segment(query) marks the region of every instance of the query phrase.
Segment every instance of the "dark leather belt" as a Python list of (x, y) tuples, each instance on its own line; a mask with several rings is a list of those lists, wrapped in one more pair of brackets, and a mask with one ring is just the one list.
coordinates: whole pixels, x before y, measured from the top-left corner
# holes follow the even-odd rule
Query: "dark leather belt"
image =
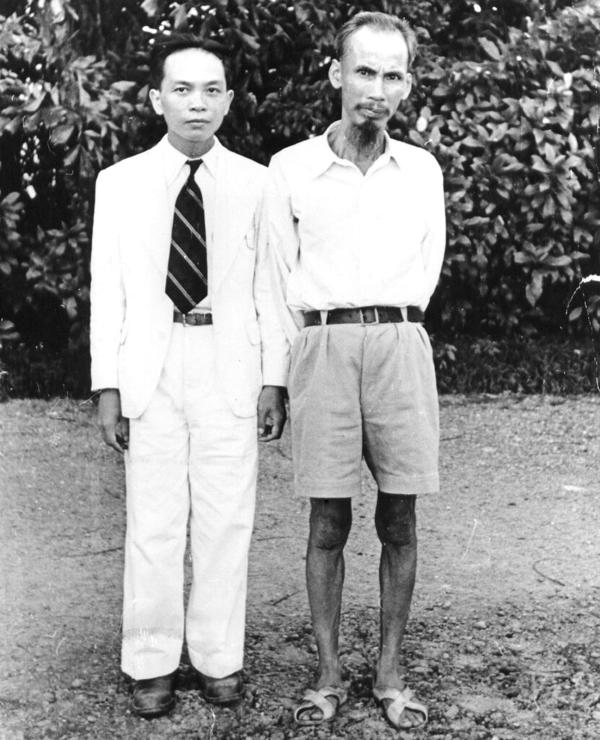
[(359, 308), (346, 308), (334, 309), (327, 311), (325, 321), (322, 320), (320, 311), (310, 311), (304, 312), (304, 327), (326, 324), (336, 324), (355, 323), (359, 324), (398, 323), (403, 321), (416, 322), (424, 322), (424, 312), (416, 306), (406, 306), (406, 319), (405, 319), (401, 308), (386, 306), (370, 306)]
[(173, 322), (180, 323), (186, 326), (203, 326), (212, 324), (212, 313), (190, 313), (184, 314), (174, 309), (173, 316)]

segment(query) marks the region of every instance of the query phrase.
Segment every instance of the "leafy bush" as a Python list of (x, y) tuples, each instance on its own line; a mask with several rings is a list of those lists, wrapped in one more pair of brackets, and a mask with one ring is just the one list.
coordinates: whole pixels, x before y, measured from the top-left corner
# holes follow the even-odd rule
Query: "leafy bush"
[(599, 121), (598, 85), (593, 68), (573, 68), (575, 61), (598, 59), (598, 50), (589, 33), (590, 24), (600, 33), (600, 20), (570, 12), (562, 14), (560, 20), (529, 27), (527, 32), (511, 31), (507, 43), (479, 39), (489, 61), (457, 61), (445, 68), (435, 59), (421, 77), (419, 108), (409, 120), (408, 138), (432, 149), (445, 171), (448, 208), (448, 248), (442, 283), (436, 298), (440, 326), (499, 333), (557, 327), (575, 280), (597, 245), (600, 221), (598, 180), (594, 159), (593, 132)]
[[(163, 129), (146, 105), (147, 52), (156, 31), (172, 28), (196, 31), (221, 48), (227, 56), (229, 80), (237, 96), (221, 136), (227, 145), (264, 163), (280, 148), (323, 130), (340, 109), (326, 79), (336, 28), (357, 9), (375, 9), (403, 14), (413, 22), (422, 41), (411, 98), (392, 123), (392, 134), (432, 150), (444, 168), (448, 215), (448, 245), (442, 280), (428, 313), (432, 329), (445, 336), (486, 333), (492, 338), (557, 330), (564, 322), (563, 310), (582, 271), (600, 271), (596, 256), (600, 233), (599, 192), (595, 146), (600, 115), (598, 87), (600, 11), (569, 8), (568, 0), (460, 0), (368, 0), (357, 5), (345, 0), (303, 0), (292, 4), (277, 0), (220, 0), (215, 3), (123, 0), (119, 3), (55, 0), (41, 5), (15, 0), (9, 6), (20, 14), (0, 19), (0, 360), (14, 373), (13, 387), (23, 393), (86, 389), (87, 379), (88, 272), (94, 179), (99, 169), (154, 143)], [(574, 304), (570, 331), (583, 323), (581, 305)], [(597, 302), (590, 309), (600, 330)]]
[(441, 337), (433, 336), (433, 344), (438, 386), (441, 393), (520, 393), (571, 394), (590, 393), (598, 391), (598, 366), (599, 348), (587, 338), (529, 337), (516, 335), (510, 338), (488, 339), (462, 336), (445, 342)]

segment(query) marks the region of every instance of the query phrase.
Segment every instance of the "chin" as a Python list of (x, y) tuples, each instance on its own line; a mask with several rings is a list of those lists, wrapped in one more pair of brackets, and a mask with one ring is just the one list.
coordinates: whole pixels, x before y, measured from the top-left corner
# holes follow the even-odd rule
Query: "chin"
[(374, 119), (366, 118), (368, 119), (360, 118), (354, 125), (357, 132), (363, 137), (367, 138), (376, 136), (381, 130), (385, 129), (386, 121), (382, 119)]
[(194, 145), (199, 145), (204, 143), (210, 141), (213, 136), (214, 131), (208, 132), (205, 131), (195, 136), (194, 135), (185, 137), (189, 144)]

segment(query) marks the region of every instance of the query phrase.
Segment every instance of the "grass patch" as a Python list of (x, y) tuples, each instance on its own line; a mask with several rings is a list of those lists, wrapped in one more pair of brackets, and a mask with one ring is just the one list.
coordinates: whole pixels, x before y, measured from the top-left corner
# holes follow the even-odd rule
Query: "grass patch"
[[(439, 392), (444, 394), (461, 393), (477, 393), (572, 394), (589, 393), (596, 391), (597, 353), (589, 339), (563, 336), (498, 338), (462, 336), (454, 337), (436, 335), (432, 337)], [(88, 349), (70, 352), (51, 352), (44, 348), (30, 348), (6, 345), (0, 355), (0, 400), (11, 398), (48, 398), (58, 396), (83, 398), (89, 395), (89, 356)]]

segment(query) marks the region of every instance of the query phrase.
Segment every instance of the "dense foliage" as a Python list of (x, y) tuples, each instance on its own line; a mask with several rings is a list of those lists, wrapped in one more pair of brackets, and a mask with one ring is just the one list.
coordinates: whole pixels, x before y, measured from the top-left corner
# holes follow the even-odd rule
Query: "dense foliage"
[[(406, 16), (417, 29), (421, 42), (413, 94), (392, 123), (392, 134), (430, 149), (444, 169), (448, 211), (448, 247), (443, 276), (428, 316), (431, 327), (449, 342), (466, 333), (506, 337), (560, 329), (569, 295), (582, 273), (599, 272), (600, 206), (597, 157), (600, 114), (599, 46), (600, 13), (595, 2), (571, 9), (568, 0), (458, 0), (452, 3), (441, 0), (319, 0), (286, 3), (281, 0), (230, 0), (171, 2), (164, 0), (11, 0), (0, 5), (0, 100), (0, 360), (13, 371), (16, 389), (26, 393), (65, 390), (84, 394), (87, 384), (87, 341), (90, 232), (94, 181), (98, 170), (157, 141), (163, 128), (147, 108), (147, 51), (156, 33), (172, 28), (191, 30), (211, 39), (227, 55), (229, 80), (237, 96), (221, 138), (234, 149), (265, 163), (276, 150), (321, 130), (338, 114), (338, 103), (326, 80), (336, 28), (357, 9), (380, 9)], [(575, 303), (571, 319), (583, 322), (580, 303)], [(589, 306), (599, 330), (592, 296)]]

